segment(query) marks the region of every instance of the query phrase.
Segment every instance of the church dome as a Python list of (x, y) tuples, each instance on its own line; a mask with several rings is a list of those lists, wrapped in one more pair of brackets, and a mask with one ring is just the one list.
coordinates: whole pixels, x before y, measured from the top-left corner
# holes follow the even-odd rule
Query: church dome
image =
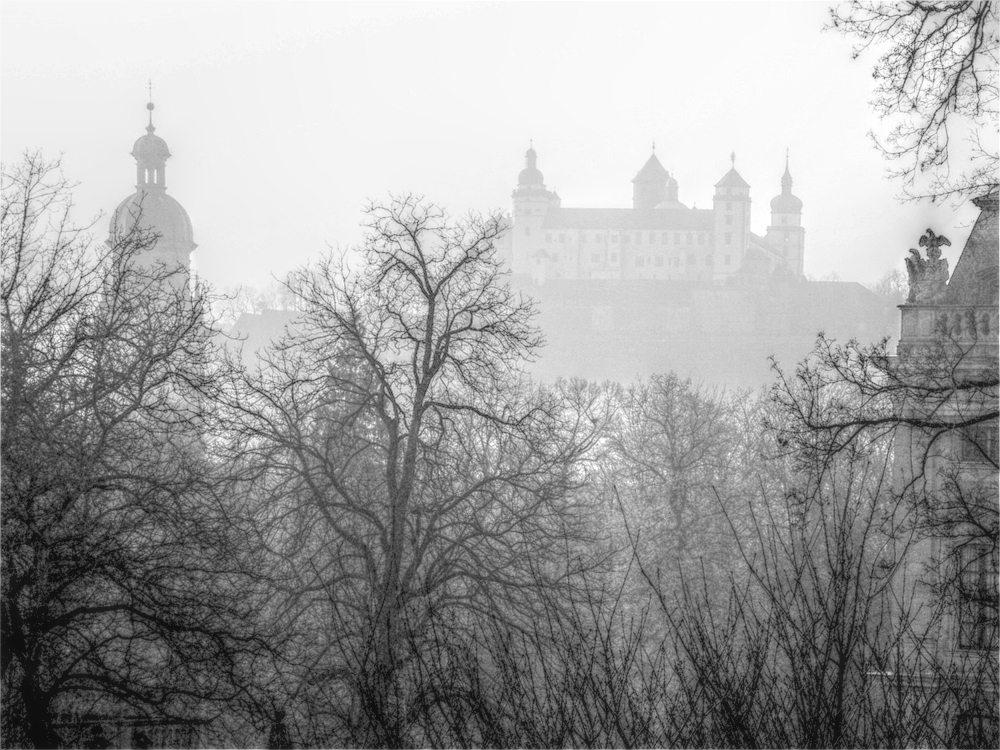
[(166, 194), (165, 173), (165, 162), (170, 156), (166, 142), (154, 133), (155, 129), (152, 122), (153, 105), (151, 101), (147, 106), (150, 114), (146, 134), (135, 141), (131, 154), (136, 159), (137, 175), (136, 191), (120, 203), (111, 218), (111, 231), (113, 235), (130, 232), (137, 224), (140, 230), (154, 233), (158, 238), (158, 244), (179, 244), (190, 252), (194, 247), (192, 223), (186, 211), (177, 200)]
[(131, 230), (138, 220), (140, 229), (158, 234), (158, 243), (175, 243), (194, 244), (192, 223), (186, 211), (180, 203), (163, 191), (149, 191), (139, 190), (124, 200), (116, 209), (111, 220), (112, 233), (122, 233)]

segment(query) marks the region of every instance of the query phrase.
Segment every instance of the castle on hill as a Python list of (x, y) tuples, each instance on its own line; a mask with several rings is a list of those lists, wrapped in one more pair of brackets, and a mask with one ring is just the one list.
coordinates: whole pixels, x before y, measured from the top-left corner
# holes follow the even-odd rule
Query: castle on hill
[(771, 202), (771, 222), (763, 237), (753, 233), (750, 226), (750, 186), (735, 168), (735, 154), (732, 167), (716, 184), (712, 209), (691, 208), (679, 200), (679, 182), (663, 166), (655, 154), (655, 149), (633, 180), (633, 208), (564, 208), (557, 193), (546, 188), (534, 148), (529, 148), (513, 194), (513, 211), (508, 251), (511, 269), (516, 276), (529, 276), (539, 284), (551, 279), (627, 280), (632, 279), (676, 280), (721, 283), (778, 274), (802, 278), (805, 230), (802, 225), (802, 201), (791, 193), (792, 179), (787, 158), (780, 193)]
[[(895, 309), (861, 285), (853, 282), (811, 282), (803, 277), (804, 234), (801, 201), (791, 193), (792, 178), (786, 161), (781, 193), (771, 201), (771, 223), (762, 237), (750, 231), (750, 187), (733, 166), (717, 183), (712, 209), (690, 208), (680, 201), (679, 184), (653, 153), (634, 179), (632, 209), (563, 208), (557, 193), (546, 189), (534, 149), (529, 149), (513, 195), (513, 212), (500, 246), (513, 272), (513, 282), (536, 300), (540, 314), (537, 320), (548, 342), (532, 372), (540, 377), (575, 376), (626, 381), (638, 376), (671, 371), (712, 382), (751, 387), (770, 382), (769, 355), (790, 366), (807, 354), (819, 330), (840, 339), (876, 340), (895, 331)], [(165, 141), (154, 133), (151, 104), (147, 131), (132, 147), (136, 168), (136, 189), (114, 212), (111, 225), (123, 228), (137, 221), (158, 234), (159, 240), (142, 261), (193, 270), (194, 232), (186, 210), (166, 193), (165, 165), (171, 154)], [(247, 352), (276, 338), (295, 316), (292, 311), (272, 310), (242, 316), (231, 333), (246, 337)]]
[(779, 194), (770, 201), (771, 222), (762, 236), (750, 230), (751, 187), (733, 164), (715, 185), (712, 209), (698, 209), (682, 203), (678, 179), (664, 168), (654, 152), (633, 179), (633, 208), (564, 208), (558, 194), (546, 188), (535, 149), (529, 147), (512, 196), (513, 205), (502, 250), (508, 262), (514, 284), (536, 301), (547, 344), (533, 370), (539, 377), (575, 376), (623, 381), (668, 371), (719, 384), (752, 387), (772, 382), (770, 356), (790, 368), (809, 353), (819, 332), (840, 340), (874, 341), (894, 334), (896, 312), (891, 303), (856, 282), (812, 281), (804, 277), (805, 231), (802, 222), (803, 202), (791, 192), (793, 182), (787, 156)]

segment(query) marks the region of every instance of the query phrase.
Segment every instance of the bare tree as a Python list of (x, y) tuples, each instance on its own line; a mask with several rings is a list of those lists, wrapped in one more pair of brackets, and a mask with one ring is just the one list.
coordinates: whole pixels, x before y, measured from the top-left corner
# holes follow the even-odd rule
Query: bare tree
[[(996, 136), (998, 119), (998, 16), (996, 3), (983, 0), (932, 2), (914, 0), (886, 3), (855, 0), (832, 9), (829, 26), (856, 40), (854, 58), (871, 48), (882, 54), (873, 70), (876, 86), (873, 106), (877, 114), (895, 123), (884, 140), (874, 139), (886, 158), (898, 164), (889, 174), (903, 181), (903, 196), (913, 199), (963, 199), (985, 195), (997, 189), (998, 151)], [(964, 143), (956, 145), (956, 132)]]
[(2, 482), (3, 743), (47, 748), (74, 741), (71, 728), (56, 730), (59, 714), (138, 712), (142, 716), (202, 723), (233, 710), (254, 691), (250, 663), (268, 649), (254, 628), (255, 588), (241, 566), (250, 551), (227, 490), (227, 478), (207, 449), (218, 372), (211, 357), (211, 331), (203, 315), (204, 297), (190, 291), (177, 269), (141, 267), (139, 257), (157, 238), (134, 228), (123, 228), (107, 243), (95, 244), (86, 230), (72, 225), (70, 189), (55, 164), (35, 153), (3, 172), (2, 245)]
[[(675, 571), (683, 567), (692, 572), (706, 567), (727, 572), (735, 561), (733, 548), (727, 538), (727, 525), (716, 497), (739, 498), (761, 467), (756, 455), (760, 437), (752, 427), (758, 406), (748, 393), (721, 394), (671, 374), (658, 375), (624, 389), (612, 388), (615, 410), (604, 442), (608, 449), (601, 462), (609, 496), (618, 497), (632, 527), (639, 529), (644, 562)], [(616, 503), (611, 503), (609, 526), (620, 528)]]
[(583, 479), (574, 464), (596, 432), (585, 405), (572, 403), (572, 388), (534, 389), (519, 373), (520, 362), (540, 346), (531, 306), (504, 283), (494, 244), (503, 228), (499, 214), (452, 223), (439, 208), (407, 195), (367, 207), (368, 229), (357, 270), (332, 256), (292, 274), (288, 283), (303, 310), (302, 325), (270, 357), (267, 371), (250, 380), (234, 409), (239, 428), (239, 451), (260, 468), (259, 491), (275, 524), (274, 555), (286, 578), (286, 621), (302, 635), (303, 682), (290, 690), (312, 706), (307, 713), (330, 716), (327, 729), (315, 725), (314, 742), (352, 742), (396, 746), (413, 741), (411, 719), (419, 698), (409, 680), (410, 642), (424, 643), (443, 621), (456, 633), (484, 615), (530, 622), (540, 586), (559, 587), (587, 562), (584, 549), (567, 563), (566, 546), (583, 523), (584, 512), (574, 490)]

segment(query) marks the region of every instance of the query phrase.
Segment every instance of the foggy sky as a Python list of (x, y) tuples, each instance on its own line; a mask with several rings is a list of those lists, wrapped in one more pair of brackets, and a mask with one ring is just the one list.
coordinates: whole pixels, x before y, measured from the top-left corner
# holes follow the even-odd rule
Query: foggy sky
[(80, 219), (112, 209), (134, 190), (134, 162), (129, 152), (146, 125), (147, 79), (153, 79), (154, 124), (174, 155), (167, 164), (167, 191), (187, 209), (194, 226), (198, 274), (215, 285), (262, 284), (332, 247), (359, 241), (362, 205), (392, 192), (415, 191), (456, 213), (510, 208), (510, 196), (531, 138), (547, 185), (559, 192), (564, 206), (630, 207), (632, 178), (648, 157), (653, 140), (661, 163), (680, 181), (680, 201), (706, 209), (734, 151), (737, 169), (752, 186), (752, 231), (764, 235), (789, 148), (795, 193), (803, 200), (807, 274), (870, 282), (897, 266), (928, 225), (955, 242), (946, 254), (953, 268), (977, 210), (898, 202), (899, 185), (884, 179), (885, 163), (866, 135), (878, 123), (870, 113), (872, 53), (852, 62), (850, 42), (831, 32), (821, 33), (828, 6), (823, 3), (233, 3), (3, 3), (0, 39), (0, 146), (5, 163), (32, 147), (63, 157), (66, 174), (81, 183), (76, 193)]

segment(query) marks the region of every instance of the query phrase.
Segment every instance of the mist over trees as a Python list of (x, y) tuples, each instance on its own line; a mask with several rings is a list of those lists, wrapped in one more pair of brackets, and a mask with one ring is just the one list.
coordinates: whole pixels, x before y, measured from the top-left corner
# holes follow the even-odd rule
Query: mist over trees
[(254, 695), (257, 669), (273, 648), (255, 616), (267, 594), (258, 587), (233, 475), (206, 450), (205, 439), (217, 430), (214, 404), (227, 375), (214, 353), (202, 295), (190, 294), (175, 269), (139, 267), (137, 258), (156, 238), (134, 228), (98, 245), (85, 228), (72, 224), (70, 188), (56, 164), (34, 152), (3, 173), (2, 317), (3, 685), (3, 744), (43, 747), (80, 744), (71, 727), (59, 729), (57, 716), (128, 707), (161, 716), (212, 721)]
[[(351, 263), (332, 254), (289, 275), (284, 291), (300, 320), (250, 366), (220, 349), (206, 294), (179, 271), (140, 262), (155, 237), (132, 228), (99, 245), (68, 218), (70, 192), (56, 165), (32, 154), (5, 172), (3, 222), (3, 669), (5, 745), (38, 747), (95, 743), (80, 716), (174, 721), (211, 744), (291, 746), (945, 746), (996, 742), (996, 668), (976, 650), (965, 651), (963, 672), (925, 643), (928, 630), (958, 613), (972, 647), (989, 648), (998, 632), (996, 586), (968, 572), (988, 569), (997, 547), (995, 436), (997, 364), (962, 365), (977, 342), (956, 336), (897, 364), (885, 346), (818, 340), (813, 356), (761, 393), (719, 391), (667, 374), (630, 384), (530, 381), (522, 367), (542, 343), (530, 302), (508, 287), (496, 250), (502, 216), (451, 218), (438, 206), (409, 195), (368, 206), (366, 243)], [(935, 448), (953, 435), (993, 469), (972, 485)], [(922, 539), (945, 536), (972, 553), (927, 558), (931, 579), (908, 568), (907, 555)], [(936, 588), (930, 601), (913, 593), (930, 580)], [(898, 477), (901, 457), (921, 468)]]
[[(364, 241), (348, 253), (329, 253), (262, 291), (242, 289), (218, 297), (179, 268), (149, 262), (158, 235), (136, 227), (114, 227), (106, 242), (71, 217), (72, 191), (57, 163), (32, 152), (3, 168), (1, 319), (2, 701), (0, 741), (5, 747), (212, 746), (245, 747), (992, 747), (998, 744), (998, 386), (994, 275), (980, 280), (989, 304), (947, 306), (895, 353), (886, 342), (836, 342), (821, 334), (804, 362), (775, 364), (770, 389), (725, 391), (666, 372), (629, 382), (535, 381), (524, 370), (545, 344), (533, 302), (511, 288), (500, 254), (507, 218), (498, 213), (453, 217), (429, 200), (404, 194), (366, 205)], [(996, 4), (987, 3), (854, 3), (833, 12), (831, 23), (866, 46), (887, 44), (875, 71), (878, 113), (903, 119), (882, 144), (912, 197), (974, 197), (996, 215), (996, 145), (975, 140), (969, 169), (955, 167), (954, 118), (988, 126), (996, 117)], [(258, 355), (242, 352), (227, 332), (241, 314), (278, 308), (289, 312), (286, 332)], [(907, 287), (898, 271), (879, 280), (874, 291), (902, 303)]]

